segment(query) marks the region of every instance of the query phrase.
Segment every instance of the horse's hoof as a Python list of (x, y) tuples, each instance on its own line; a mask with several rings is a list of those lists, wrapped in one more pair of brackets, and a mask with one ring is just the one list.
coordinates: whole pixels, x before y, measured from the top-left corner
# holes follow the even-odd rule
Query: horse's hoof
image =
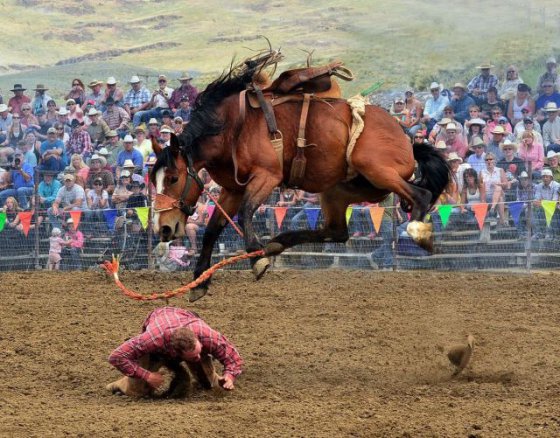
[(190, 289), (188, 297), (188, 301), (192, 303), (198, 300), (206, 295), (208, 291), (208, 287), (196, 287), (198, 288)]
[(422, 248), (426, 250), (431, 253), (433, 252), (433, 245), (434, 237), (432, 231), (432, 224), (425, 223), (418, 221), (411, 221), (407, 226), (407, 232), (418, 245)]
[(285, 247), (281, 244), (277, 242), (270, 242), (264, 247), (265, 255), (268, 256), (272, 256), (277, 255), (281, 253), (285, 250)]
[(256, 280), (260, 280), (262, 277), (266, 272), (270, 265), (270, 261), (267, 257), (263, 257), (256, 261), (252, 269), (253, 269), (253, 273), (255, 276)]

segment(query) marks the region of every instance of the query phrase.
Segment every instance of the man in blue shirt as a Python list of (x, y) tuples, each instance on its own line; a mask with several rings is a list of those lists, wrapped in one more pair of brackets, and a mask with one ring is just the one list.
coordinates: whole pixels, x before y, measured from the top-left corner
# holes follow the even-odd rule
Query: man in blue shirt
[(57, 133), (56, 128), (52, 127), (47, 130), (47, 140), (41, 143), (40, 151), (42, 159), (41, 171), (57, 172), (61, 171), (65, 168), (64, 149), (64, 145), (61, 139), (57, 139)]
[(6, 182), (13, 187), (0, 191), (0, 205), (4, 205), (7, 198), (10, 196), (16, 197), (21, 208), (25, 209), (29, 209), (29, 198), (33, 195), (34, 189), (34, 174), (33, 167), (23, 161), (23, 154), (18, 150), (14, 155), (13, 163)]
[(469, 115), (469, 108), (471, 105), (475, 105), (475, 101), (468, 95), (466, 93), (466, 87), (461, 83), (455, 83), (453, 90), (454, 95), (451, 101), (451, 106), (453, 109), (455, 115), (455, 119), (463, 125), (467, 119)]
[(133, 162), (136, 169), (142, 169), (143, 165), (143, 157), (142, 153), (134, 148), (134, 141), (132, 135), (126, 135), (123, 140), (123, 144), (124, 150), (119, 153), (117, 157), (117, 165), (116, 174), (117, 178), (120, 178), (120, 172), (126, 160), (130, 160)]
[(544, 108), (549, 102), (554, 102), (560, 109), (560, 94), (554, 88), (554, 83), (550, 80), (546, 79), (542, 85), (544, 92), (543, 94), (539, 96), (535, 103), (536, 110), (540, 110)]
[(421, 121), (426, 124), (428, 133), (430, 132), (438, 121), (440, 121), (443, 115), (443, 109), (450, 103), (447, 97), (440, 94), (440, 86), (437, 82), (433, 82), (430, 87), (431, 96), (427, 99), (424, 110), (424, 115)]
[(47, 209), (52, 206), (52, 204), (56, 198), (58, 191), (62, 185), (58, 179), (54, 178), (54, 174), (50, 172), (43, 173), (43, 181), (39, 182), (38, 191), (40, 205), (40, 209), (43, 210)]

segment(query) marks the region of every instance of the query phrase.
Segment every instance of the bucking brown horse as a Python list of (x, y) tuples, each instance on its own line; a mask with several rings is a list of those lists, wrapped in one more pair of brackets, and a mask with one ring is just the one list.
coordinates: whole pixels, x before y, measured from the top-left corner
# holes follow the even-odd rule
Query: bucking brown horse
[[(363, 118), (363, 129), (350, 153), (347, 149), (353, 126), (352, 108), (346, 100), (338, 98), (318, 98), (313, 92), (316, 82), (301, 83), (284, 94), (275, 89), (254, 90), (253, 79), (261, 66), (245, 64), (230, 69), (209, 85), (199, 96), (193, 108), (190, 121), (180, 136), (172, 136), (170, 147), (163, 149), (154, 144), (157, 159), (151, 176), (157, 191), (154, 207), (154, 227), (163, 242), (184, 235), (186, 219), (192, 212), (204, 187), (196, 172), (205, 167), (213, 179), (223, 188), (218, 202), (230, 216), (238, 215), (248, 252), (263, 248), (253, 228), (252, 219), (254, 212), (269, 196), (275, 187), (294, 184), (292, 162), (304, 155), (304, 166), (299, 165), (300, 175), (295, 180), (299, 189), (320, 194), (324, 225), (316, 230), (287, 231), (276, 236), (264, 247), (266, 256), (252, 261), (257, 280), (263, 275), (269, 264), (267, 256), (276, 255), (295, 245), (311, 242), (346, 242), (349, 237), (346, 220), (346, 209), (350, 203), (379, 202), (392, 192), (399, 196), (402, 204), (412, 214), (408, 232), (421, 246), (429, 248), (432, 242), (431, 225), (422, 222), (427, 212), (450, 181), (450, 171), (444, 158), (430, 145), (412, 146), (408, 138), (393, 118), (383, 109), (367, 104)], [(204, 234), (202, 248), (194, 273), (195, 279), (210, 266), (212, 249), (227, 222), (220, 209), (215, 209)], [(272, 107), (277, 137), (271, 129), (270, 115), (265, 116), (264, 106)], [(190, 299), (195, 300), (204, 295), (208, 284), (203, 284), (198, 290), (192, 291)], [(271, 141), (280, 138), (281, 155)], [(256, 108), (250, 101), (261, 100), (261, 107)], [(302, 134), (303, 111), (306, 115)], [(419, 166), (415, 173), (415, 160)], [(305, 79), (305, 71), (300, 76)]]

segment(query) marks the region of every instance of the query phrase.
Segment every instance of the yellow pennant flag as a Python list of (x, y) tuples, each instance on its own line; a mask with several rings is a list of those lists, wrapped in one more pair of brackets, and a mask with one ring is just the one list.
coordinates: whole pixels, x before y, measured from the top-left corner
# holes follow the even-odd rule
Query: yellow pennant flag
[(377, 206), (373, 206), (369, 208), (369, 209), (370, 214), (376, 233), (379, 233), (379, 231), (382, 221), (385, 208)]
[(542, 199), (541, 204), (544, 210), (546, 219), (546, 226), (550, 226), (551, 221), (555, 211), (557, 201), (543, 200)]
[(147, 228), (148, 221), (149, 207), (136, 207), (135, 210), (140, 221), (144, 230)]
[(346, 221), (347, 225), (349, 224), (352, 214), (353, 210), (352, 207), (348, 206), (346, 212)]

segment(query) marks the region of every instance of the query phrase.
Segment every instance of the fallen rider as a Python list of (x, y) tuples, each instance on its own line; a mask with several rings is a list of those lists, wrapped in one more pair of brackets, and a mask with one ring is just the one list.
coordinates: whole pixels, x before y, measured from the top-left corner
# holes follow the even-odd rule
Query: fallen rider
[[(163, 307), (152, 311), (143, 323), (141, 334), (126, 341), (111, 353), (109, 362), (126, 376), (108, 385), (107, 389), (115, 393), (120, 393), (134, 397), (140, 397), (148, 395), (160, 397), (176, 397), (185, 395), (190, 388), (190, 376), (194, 377), (201, 387), (208, 389), (220, 387), (226, 390), (233, 390), (235, 379), (242, 373), (243, 361), (235, 347), (225, 336), (210, 327), (194, 312), (174, 307)], [(212, 364), (212, 358), (218, 360), (224, 367), (222, 376), (217, 375)]]

